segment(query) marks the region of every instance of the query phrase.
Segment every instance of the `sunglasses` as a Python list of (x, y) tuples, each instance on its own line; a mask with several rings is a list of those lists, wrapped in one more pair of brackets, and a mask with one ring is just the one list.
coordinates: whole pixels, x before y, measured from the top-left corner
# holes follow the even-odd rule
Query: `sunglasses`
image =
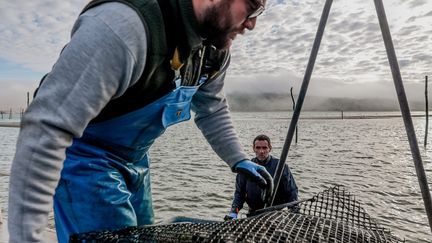
[(265, 8), (264, 4), (264, 0), (248, 0), (248, 1), (253, 3), (253, 7), (251, 13), (248, 14), (247, 19), (250, 19), (258, 17), (260, 15), (264, 12)]

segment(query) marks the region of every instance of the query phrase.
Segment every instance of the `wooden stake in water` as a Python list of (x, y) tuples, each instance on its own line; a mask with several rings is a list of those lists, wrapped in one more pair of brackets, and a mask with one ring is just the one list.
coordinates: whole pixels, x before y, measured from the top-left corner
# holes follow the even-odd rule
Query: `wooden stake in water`
[(429, 118), (428, 111), (428, 76), (425, 76), (425, 104), (426, 118), (425, 135), (424, 142), (424, 146), (425, 148), (427, 144), (428, 130), (428, 122)]
[(395, 86), (402, 115), (404, 122), (411, 151), (413, 158), (420, 187), (431, 231), (432, 231), (432, 200), (427, 181), (427, 179), (423, 165), (413, 124), (412, 119), (401, 76), (389, 28), (382, 0), (374, 0), (376, 10), (387, 54)]
[[(292, 90), (294, 89), (291, 87), (290, 91), (293, 104), (293, 112), (295, 109), (295, 102)], [(296, 124), (295, 131), (295, 144), (297, 144), (298, 140), (298, 127)]]

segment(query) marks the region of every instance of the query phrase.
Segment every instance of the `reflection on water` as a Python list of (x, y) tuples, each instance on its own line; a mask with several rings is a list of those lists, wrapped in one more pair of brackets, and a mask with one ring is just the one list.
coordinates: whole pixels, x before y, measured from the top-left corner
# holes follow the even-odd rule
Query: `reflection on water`
[[(367, 212), (393, 231), (397, 236), (404, 237), (409, 242), (430, 242), (431, 236), (402, 118), (360, 119), (335, 119), (339, 113), (333, 113), (329, 119), (300, 119), (298, 126), (298, 144), (292, 143), (288, 156), (288, 161), (300, 190), (300, 197), (306, 198), (335, 184), (345, 185), (364, 205)], [(150, 151), (152, 159), (151, 169), (153, 196), (156, 222), (164, 222), (175, 216), (185, 216), (221, 220), (229, 210), (234, 190), (235, 174), (231, 173), (227, 165), (215, 155), (193, 122), (186, 122), (170, 128), (155, 144)], [(268, 113), (233, 113), (233, 121), (246, 151), (253, 157), (251, 141), (258, 133), (267, 133), (273, 140), (273, 154), (279, 157), (284, 143), (289, 124), (290, 113), (270, 112)], [(14, 150), (18, 129), (0, 127), (0, 202), (6, 211), (8, 173)], [(431, 144), (426, 151), (420, 146), (429, 183), (432, 182)], [(424, 118), (413, 118), (419, 144), (423, 144), (424, 128)], [(305, 113), (303, 118), (328, 117), (329, 113)], [(363, 112), (362, 116), (372, 115)], [(351, 114), (345, 112), (345, 118)]]

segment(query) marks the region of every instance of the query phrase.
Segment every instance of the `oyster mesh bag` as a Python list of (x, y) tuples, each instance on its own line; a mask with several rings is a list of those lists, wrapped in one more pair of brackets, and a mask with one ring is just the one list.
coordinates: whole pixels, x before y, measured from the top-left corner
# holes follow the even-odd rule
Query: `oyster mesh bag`
[(127, 227), (119, 230), (91, 232), (72, 235), (69, 242), (342, 242), (405, 242), (395, 236), (387, 229), (381, 226), (367, 214), (359, 202), (342, 186), (336, 186), (321, 192), (309, 199), (281, 209), (277, 208), (254, 216), (237, 220), (221, 221), (186, 222), (146, 226)]

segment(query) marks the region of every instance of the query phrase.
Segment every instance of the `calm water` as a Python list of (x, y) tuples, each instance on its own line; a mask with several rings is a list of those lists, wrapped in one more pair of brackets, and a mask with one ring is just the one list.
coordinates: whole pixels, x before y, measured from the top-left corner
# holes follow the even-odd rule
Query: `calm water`
[[(302, 118), (318, 117), (325, 116), (330, 119), (299, 119), (298, 143), (292, 145), (288, 155), (288, 162), (298, 184), (301, 198), (307, 198), (333, 185), (342, 184), (363, 204), (366, 211), (384, 226), (390, 228), (394, 234), (405, 239), (409, 242), (432, 242), (432, 239), (403, 123), (402, 118), (360, 119), (331, 119), (339, 116), (339, 113), (303, 113)], [(229, 169), (213, 152), (192, 121), (186, 122), (169, 129), (155, 144), (150, 152), (152, 159), (152, 181), (154, 206), (157, 223), (163, 222), (175, 216), (185, 216), (221, 220), (229, 210), (234, 190), (235, 175)], [(234, 113), (233, 118), (235, 125), (245, 149), (253, 157), (251, 141), (258, 133), (267, 133), (273, 140), (273, 154), (279, 158), (288, 128), (290, 113), (270, 112), (268, 113)], [(10, 165), (13, 155), (18, 132), (17, 128), (0, 127), (0, 202), (3, 212), (7, 210), (6, 206)], [(432, 135), (429, 131), (430, 142), (427, 149), (420, 148), (430, 188), (432, 185)], [(413, 118), (419, 144), (423, 144), (425, 118)], [(352, 115), (358, 116), (381, 115), (377, 113), (344, 113), (345, 117)]]

